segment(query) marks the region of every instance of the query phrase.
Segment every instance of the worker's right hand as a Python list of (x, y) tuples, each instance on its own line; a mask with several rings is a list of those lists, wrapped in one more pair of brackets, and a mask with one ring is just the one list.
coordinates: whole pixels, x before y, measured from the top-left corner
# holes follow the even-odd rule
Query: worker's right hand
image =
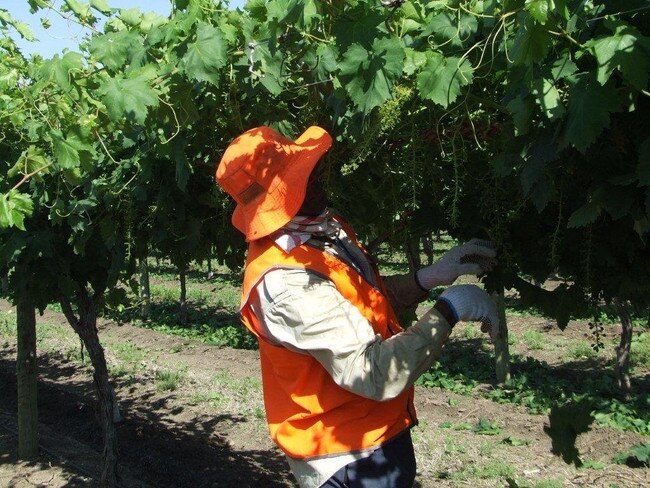
[(440, 301), (445, 301), (449, 306), (454, 314), (456, 319), (460, 321), (479, 321), (483, 323), (482, 331), (486, 328), (492, 340), (495, 339), (498, 328), (498, 317), (496, 305), (486, 292), (475, 285), (468, 284), (451, 286), (442, 292), (438, 299)]
[(490, 241), (478, 239), (473, 239), (468, 242), (454, 247), (448, 251), (436, 262), (431, 265), (418, 270), (416, 276), (417, 281), (423, 289), (429, 290), (438, 286), (451, 284), (461, 275), (479, 275), (491, 271), (496, 264), (496, 251)]

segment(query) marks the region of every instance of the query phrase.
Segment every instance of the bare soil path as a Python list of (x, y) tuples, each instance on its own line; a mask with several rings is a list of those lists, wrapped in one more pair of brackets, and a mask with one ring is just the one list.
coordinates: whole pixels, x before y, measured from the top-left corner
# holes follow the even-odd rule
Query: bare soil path
[[(295, 487), (281, 452), (269, 440), (263, 418), (258, 352), (208, 346), (125, 324), (100, 321), (100, 336), (114, 371), (114, 380), (124, 419), (119, 428), (121, 483), (126, 487)], [(577, 469), (552, 453), (552, 443), (544, 428), (550, 419), (546, 415), (530, 415), (522, 407), (496, 403), (475, 395), (463, 396), (439, 389), (417, 388), (416, 397), (420, 424), (414, 431), (418, 468), (417, 487), (506, 486), (535, 487), (575, 486), (594, 487), (650, 487), (650, 470), (611, 464), (611, 455), (648, 438), (595, 425), (576, 439), (576, 447), (583, 457), (601, 464), (600, 469)], [(0, 487), (25, 487), (94, 486), (99, 470), (101, 441), (91, 376), (87, 367), (73, 357), (75, 337), (66, 334), (67, 326), (61, 314), (49, 311), (38, 321), (50, 324), (39, 346), (39, 403), (42, 456), (33, 464), (16, 460), (15, 408), (15, 345), (10, 338), (0, 336)], [(474, 424), (484, 418), (499, 426), (500, 434), (488, 437), (468, 430), (440, 428), (441, 422)], [(543, 327), (543, 321), (532, 325), (521, 318), (511, 322), (511, 330), (532, 326)], [(177, 374), (174, 387), (163, 387), (164, 372)], [(527, 441), (523, 446), (506, 445), (502, 440), (508, 437)], [(5, 313), (11, 306), (3, 301), (0, 306)], [(472, 341), (463, 340), (463, 347), (473, 347)]]

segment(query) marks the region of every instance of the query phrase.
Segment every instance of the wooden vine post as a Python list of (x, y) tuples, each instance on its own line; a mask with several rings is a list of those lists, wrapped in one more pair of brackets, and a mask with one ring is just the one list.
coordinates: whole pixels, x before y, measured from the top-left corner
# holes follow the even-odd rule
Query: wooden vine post
[(506, 383), (510, 378), (510, 372), (508, 334), (507, 321), (505, 310), (505, 304), (504, 293), (503, 289), (499, 292), (493, 292), (492, 297), (497, 306), (499, 325), (498, 331), (494, 339), (495, 355), (495, 369), (497, 382), (500, 384)]
[(143, 256), (140, 260), (139, 265), (140, 276), (139, 283), (139, 291), (141, 302), (141, 307), (140, 314), (142, 319), (147, 320), (149, 319), (151, 311), (150, 286), (149, 271), (148, 267), (147, 256)]
[(21, 459), (32, 459), (38, 455), (38, 416), (37, 399), (36, 328), (35, 307), (28, 293), (23, 293), (17, 302), (17, 351), (16, 368), (17, 372), (18, 422), (18, 454)]

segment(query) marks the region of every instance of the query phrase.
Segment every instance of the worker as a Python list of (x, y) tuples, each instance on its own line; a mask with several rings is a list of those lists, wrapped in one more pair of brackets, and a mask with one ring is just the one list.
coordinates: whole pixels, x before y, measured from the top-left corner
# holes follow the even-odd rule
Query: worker
[(411, 327), (401, 328), (397, 316), (426, 298), (431, 288), (452, 284), (460, 275), (477, 275), (490, 270), (497, 256), (489, 242), (476, 239), (448, 250), (438, 261), (413, 273), (382, 277), (373, 258), (364, 249), (345, 220), (330, 209), (322, 179), (323, 157), (333, 142), (326, 130), (313, 125), (294, 141), (267, 127), (257, 127), (239, 135), (227, 148), (216, 171), (216, 181), (236, 201), (231, 223), (245, 235), (248, 247), (240, 311), (244, 325), (258, 338), (266, 415), (271, 438), (286, 455), (290, 469), (301, 487), (411, 488), (417, 471), (410, 430), (418, 422), (413, 403), (415, 380), (432, 366), (457, 321), (481, 321), (492, 335), (497, 325), (497, 309), (487, 294), (476, 285), (455, 285), (444, 289), (433, 306)]

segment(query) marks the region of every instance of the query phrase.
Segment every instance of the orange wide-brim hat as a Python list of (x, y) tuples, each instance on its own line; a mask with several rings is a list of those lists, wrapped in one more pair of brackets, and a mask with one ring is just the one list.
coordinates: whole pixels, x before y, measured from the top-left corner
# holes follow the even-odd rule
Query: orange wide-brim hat
[(237, 204), (232, 216), (232, 224), (245, 235), (248, 242), (271, 234), (287, 223), (296, 215), (304, 200), (308, 179), (314, 167), (331, 146), (332, 138), (325, 130), (317, 126), (310, 127), (294, 141), (287, 138), (268, 127), (262, 126), (247, 131), (233, 140), (224, 153), (216, 171), (216, 181), (225, 191), (233, 197)]

